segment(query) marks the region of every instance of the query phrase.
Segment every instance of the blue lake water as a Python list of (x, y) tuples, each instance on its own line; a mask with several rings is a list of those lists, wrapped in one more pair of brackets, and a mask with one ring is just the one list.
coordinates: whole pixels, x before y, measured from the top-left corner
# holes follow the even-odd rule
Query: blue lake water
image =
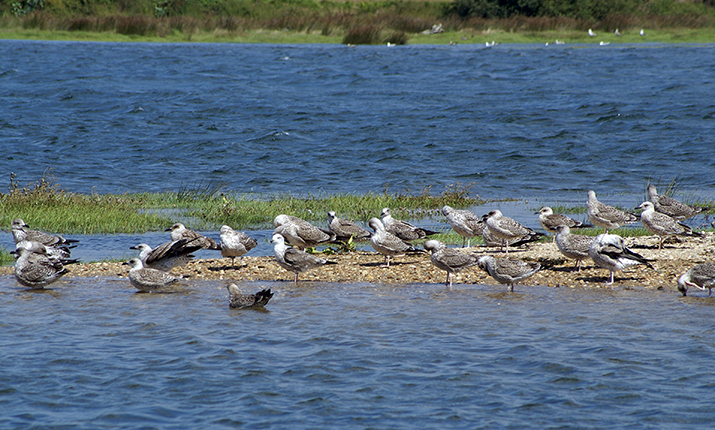
[[(503, 212), (535, 228), (534, 209), (547, 204), (585, 204), (587, 189), (595, 189), (604, 202), (634, 206), (642, 201), (647, 180), (664, 185), (676, 177), (681, 185), (677, 197), (684, 200), (715, 199), (715, 53), (713, 45), (509, 46), (434, 46), (380, 47), (166, 44), (126, 44), (0, 41), (0, 172), (14, 172), (22, 184), (37, 180), (49, 169), (61, 187), (76, 192), (166, 191), (206, 184), (223, 184), (224, 191), (254, 195), (399, 191), (472, 183), (472, 192), (486, 198), (517, 197), (523, 201), (498, 203)], [(25, 291), (7, 276), (0, 279), (0, 428), (440, 428), (705, 428), (715, 419), (712, 410), (715, 300), (656, 291), (527, 287), (509, 295), (495, 285), (457, 285), (452, 292), (431, 284), (390, 285), (257, 282), (241, 286), (248, 292), (267, 285), (277, 291), (266, 312), (229, 310), (224, 283), (191, 281), (173, 294), (137, 294), (125, 279), (66, 279), (41, 292)], [(133, 235), (83, 236), (76, 254), (83, 260), (126, 257), (129, 244), (165, 242), (166, 232)], [(253, 231), (261, 246), (253, 255), (269, 255), (268, 231)], [(420, 220), (430, 226), (445, 227), (444, 219)], [(1, 245), (11, 248), (11, 235), (2, 233)]]

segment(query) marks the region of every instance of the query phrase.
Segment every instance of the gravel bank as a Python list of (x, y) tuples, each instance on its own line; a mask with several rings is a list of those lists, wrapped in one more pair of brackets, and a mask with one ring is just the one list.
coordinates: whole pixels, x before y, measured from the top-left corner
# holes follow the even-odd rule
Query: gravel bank
[[(382, 267), (384, 256), (370, 252), (357, 252), (348, 254), (327, 255), (323, 257), (340, 263), (317, 268), (299, 276), (299, 281), (313, 281), (343, 283), (379, 283), (400, 284), (423, 283), (445, 283), (447, 273), (434, 267), (429, 260), (429, 254), (411, 255), (391, 259), (391, 267)], [(627, 247), (654, 261), (655, 270), (639, 265), (616, 273), (615, 283), (607, 288), (624, 287), (671, 290), (677, 292), (676, 285), (677, 277), (694, 265), (709, 261), (715, 261), (715, 235), (707, 232), (705, 238), (689, 238), (682, 242), (670, 242), (661, 250), (657, 250), (657, 237), (626, 238)], [(555, 244), (543, 242), (529, 245), (525, 248), (510, 250), (509, 256), (542, 263), (542, 270), (517, 287), (517, 291), (529, 285), (542, 285), (554, 287), (565, 287), (600, 288), (605, 286), (609, 273), (606, 269), (596, 268), (589, 259), (580, 273), (573, 271), (574, 261), (565, 259), (558, 251)], [(236, 270), (232, 269), (228, 258), (204, 259), (197, 260), (183, 267), (173, 269), (173, 273), (188, 275), (192, 279), (220, 279), (242, 281), (292, 281), (293, 275), (277, 265), (272, 257), (254, 257), (246, 256)], [(93, 263), (72, 265), (66, 278), (79, 277), (127, 277), (129, 267), (113, 262)], [(494, 280), (475, 266), (456, 275), (454, 284), (498, 284)], [(462, 251), (479, 255), (485, 254), (502, 255), (499, 251), (491, 248), (473, 247)], [(0, 275), (13, 275), (13, 267), (0, 267)]]

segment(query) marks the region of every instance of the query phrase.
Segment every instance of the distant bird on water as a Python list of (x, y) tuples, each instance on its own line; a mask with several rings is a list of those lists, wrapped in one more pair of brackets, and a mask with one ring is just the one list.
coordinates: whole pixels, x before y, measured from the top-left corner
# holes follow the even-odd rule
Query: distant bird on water
[(463, 237), (463, 243), (462, 247), (465, 247), (465, 241), (467, 247), (470, 247), (470, 239), (481, 235), (485, 227), (484, 222), (477, 215), (470, 211), (451, 208), (450, 206), (444, 205), (441, 210), (442, 214), (446, 217), (453, 230), (458, 234)]
[(229, 293), (229, 307), (233, 309), (262, 308), (266, 305), (273, 296), (271, 289), (264, 289), (252, 294), (243, 294), (238, 286), (234, 282), (226, 286)]
[(434, 266), (447, 272), (447, 278), (445, 284), (448, 288), (452, 286), (453, 273), (457, 273), (466, 268), (473, 266), (477, 264), (477, 258), (473, 256), (452, 248), (448, 248), (444, 243), (436, 240), (429, 240), (424, 243), (424, 249), (431, 252), (431, 261)]
[(140, 251), (139, 257), (144, 267), (155, 269), (168, 272), (173, 268), (177, 266), (182, 266), (186, 264), (194, 258), (192, 253), (202, 249), (202, 245), (194, 244), (192, 240), (188, 239), (181, 239), (176, 241), (166, 242), (153, 248), (143, 243), (129, 248)]
[(129, 275), (129, 279), (132, 286), (142, 292), (154, 292), (164, 287), (168, 286), (177, 282), (184, 278), (180, 276), (174, 276), (167, 272), (155, 269), (144, 267), (142, 261), (138, 258), (133, 258), (128, 261), (121, 264), (130, 266)]
[(274, 234), (271, 241), (274, 245), (274, 255), (277, 263), (285, 269), (295, 274), (294, 281), (297, 283), (299, 273), (308, 271), (320, 266), (331, 264), (337, 264), (336, 262), (323, 259), (299, 249), (286, 246), (285, 239), (281, 234)]
[(64, 266), (78, 262), (77, 259), (70, 260), (61, 258), (48, 254), (46, 246), (41, 243), (24, 240), (18, 243), (15, 250), (10, 253), (17, 258), (15, 265), (15, 278), (21, 285), (35, 289), (41, 289), (57, 280), (69, 272)]
[(336, 240), (346, 242), (351, 239), (356, 242), (369, 240), (372, 234), (371, 232), (352, 221), (347, 219), (337, 217), (336, 213), (333, 211), (328, 211), (328, 225), (331, 232), (335, 234)]
[(678, 278), (678, 289), (684, 297), (687, 295), (688, 287), (694, 287), (704, 291), (707, 288), (709, 292), (708, 297), (711, 297), (712, 288), (715, 287), (715, 263), (703, 263), (693, 267)]
[(408, 241), (421, 239), (438, 233), (438, 232), (417, 227), (405, 221), (396, 219), (392, 217), (390, 208), (383, 208), (381, 214), (382, 223), (384, 226), (386, 231), (393, 234), (403, 240)]
[(381, 220), (377, 218), (371, 218), (368, 223), (374, 232), (371, 238), (371, 246), (379, 253), (385, 255), (386, 267), (389, 267), (390, 260), (390, 256), (399, 256), (404, 255), (409, 252), (419, 252), (409, 243), (404, 241), (395, 235), (387, 231)]
[(515, 220), (504, 216), (499, 210), (493, 210), (482, 217), (486, 223), (487, 227), (494, 236), (502, 241), (502, 251), (508, 255), (508, 251), (509, 241), (518, 238), (525, 238), (539, 237), (544, 236), (524, 226)]
[(625, 247), (623, 238), (617, 235), (609, 234), (601, 234), (594, 239), (589, 250), (589, 255), (596, 265), (610, 271), (610, 277), (607, 284), (613, 284), (614, 280), (614, 272), (619, 271), (631, 266), (636, 265), (643, 264), (652, 269), (654, 268), (647, 259), (641, 255), (636, 253)]
[(223, 258), (230, 257), (231, 259), (231, 266), (235, 269), (235, 257), (240, 257), (242, 261), (244, 255), (249, 251), (257, 246), (257, 241), (243, 232), (238, 232), (227, 225), (223, 225), (220, 229), (220, 240), (221, 254)]
[(519, 282), (535, 274), (541, 267), (539, 263), (535, 262), (526, 262), (518, 259), (506, 258), (497, 258), (490, 256), (483, 256), (478, 258), (478, 266), (500, 283), (508, 285), (508, 292), (514, 292), (514, 284)]
[(659, 244), (658, 249), (662, 249), (663, 241), (665, 237), (678, 236), (693, 236), (702, 237), (702, 234), (694, 232), (689, 226), (680, 223), (669, 216), (655, 211), (654, 204), (649, 201), (645, 201), (636, 209), (644, 209), (640, 216), (641, 222), (646, 229), (651, 233), (659, 236)]
[(639, 219), (636, 215), (622, 211), (614, 207), (599, 202), (596, 197), (595, 191), (589, 189), (587, 204), (587, 215), (590, 221), (596, 226), (606, 229), (606, 234), (608, 234), (609, 230), (618, 228), (624, 225), (637, 222)]
[(300, 218), (284, 214), (280, 214), (274, 218), (273, 224), (274, 226), (274, 234), (279, 234), (292, 245), (300, 249), (313, 248), (322, 244), (334, 241), (336, 237), (334, 233), (326, 229), (317, 227), (306, 221)]
[(589, 236), (571, 234), (569, 226), (561, 225), (556, 228), (557, 234), (555, 237), (555, 242), (560, 252), (569, 259), (573, 259), (577, 261), (576, 266), (577, 271), (580, 272), (582, 261), (590, 258), (589, 251), (594, 238)]
[(181, 239), (190, 239), (194, 244), (202, 246), (202, 249), (215, 250), (220, 250), (219, 246), (213, 239), (203, 235), (193, 230), (188, 229), (181, 223), (176, 223), (165, 231), (170, 231), (172, 241), (177, 241)]
[(692, 206), (684, 204), (677, 200), (665, 195), (659, 195), (657, 192), (656, 186), (651, 184), (647, 187), (648, 201), (653, 203), (655, 211), (669, 216), (677, 221), (687, 219), (710, 209), (709, 207)]

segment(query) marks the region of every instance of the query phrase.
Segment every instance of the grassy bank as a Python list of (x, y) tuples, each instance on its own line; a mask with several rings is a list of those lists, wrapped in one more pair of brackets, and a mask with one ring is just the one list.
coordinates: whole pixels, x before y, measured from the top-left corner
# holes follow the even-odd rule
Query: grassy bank
[(260, 198), (222, 193), (219, 186), (205, 185), (184, 188), (176, 192), (154, 193), (129, 193), (120, 195), (100, 194), (78, 194), (64, 191), (48, 177), (24, 186), (20, 185), (13, 176), (10, 181), (9, 192), (0, 196), (0, 226), (8, 230), (12, 220), (19, 217), (34, 228), (70, 234), (132, 233), (163, 230), (176, 222), (183, 222), (195, 229), (218, 229), (223, 223), (239, 229), (272, 228), (272, 221), (278, 214), (285, 213), (324, 224), (329, 210), (337, 211), (339, 216), (365, 222), (371, 217), (378, 216), (382, 208), (390, 206), (395, 216), (417, 218), (436, 215), (442, 206), (447, 205), (459, 208), (483, 204), (484, 200), (477, 196), (471, 196), (468, 185), (455, 184), (436, 194), (429, 187), (417, 192), (350, 194), (314, 195), (303, 196), (277, 195)]
[[(273, 43), (284, 44), (317, 43), (372, 44), (447, 44), (451, 42), (464, 44), (492, 42), (505, 43), (552, 43), (558, 40), (568, 43), (715, 42), (715, 8), (711, 0), (703, 2), (667, 0), (606, 2), (587, 0), (578, 3), (555, 1), (510, 2), (499, 0), (405, 1), (397, 0), (375, 1), (329, 1), (295, 0), (252, 1), (234, 0), (170, 1), (160, 2), (144, 0), (133, 2), (105, 0), (39, 0), (8, 2), (0, 1), (0, 38), (15, 39), (106, 41)], [(597, 32), (597, 37), (588, 37), (587, 29)], [(645, 29), (645, 37), (638, 34)]]

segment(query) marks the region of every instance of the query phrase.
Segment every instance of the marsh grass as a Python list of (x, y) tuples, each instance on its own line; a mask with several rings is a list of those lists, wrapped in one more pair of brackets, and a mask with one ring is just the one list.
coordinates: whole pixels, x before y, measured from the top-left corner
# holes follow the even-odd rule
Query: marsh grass
[(471, 184), (455, 184), (447, 187), (438, 195), (429, 188), (425, 188), (416, 193), (406, 192), (391, 194), (386, 190), (382, 193), (293, 196), (288, 194), (258, 198), (254, 196), (238, 196), (222, 193), (223, 183), (199, 183), (193, 186), (183, 186), (176, 192), (152, 193), (136, 193), (119, 195), (75, 194), (61, 189), (48, 172), (39, 181), (22, 186), (12, 173), (8, 193), (0, 193), (0, 225), (8, 229), (13, 218), (21, 218), (33, 228), (66, 234), (95, 234), (130, 233), (163, 230), (175, 222), (183, 222), (192, 228), (217, 228), (224, 223), (240, 229), (261, 228), (272, 228), (272, 220), (279, 214), (285, 213), (313, 221), (325, 222), (328, 211), (334, 210), (342, 217), (365, 221), (380, 214), (383, 207), (390, 207), (396, 216), (418, 219), (436, 215), (442, 206), (466, 207), (485, 203), (482, 198), (470, 196)]

